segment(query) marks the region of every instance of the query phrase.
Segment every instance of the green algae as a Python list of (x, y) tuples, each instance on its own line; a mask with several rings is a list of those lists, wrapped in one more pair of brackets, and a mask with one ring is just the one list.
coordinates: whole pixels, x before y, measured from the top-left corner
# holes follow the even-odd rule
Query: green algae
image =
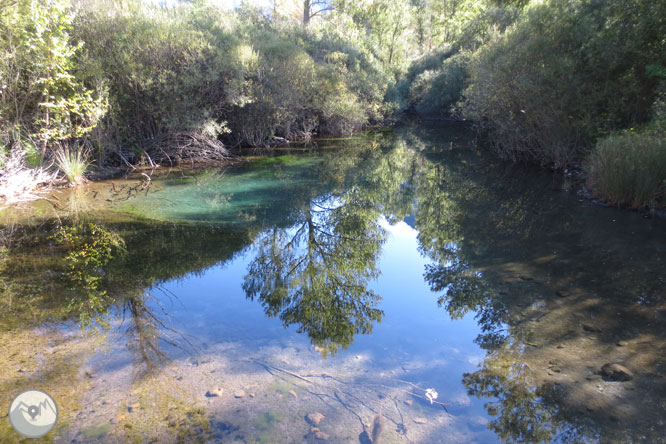
[(98, 425), (85, 428), (81, 429), (81, 433), (85, 439), (90, 440), (98, 440), (106, 436), (108, 432), (112, 429), (112, 425), (109, 423), (103, 423)]

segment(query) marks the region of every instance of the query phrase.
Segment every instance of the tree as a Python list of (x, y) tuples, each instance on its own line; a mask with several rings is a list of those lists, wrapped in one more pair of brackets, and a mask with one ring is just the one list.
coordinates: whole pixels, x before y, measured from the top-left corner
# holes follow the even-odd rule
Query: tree
[(333, 9), (334, 7), (330, 0), (303, 0), (303, 23), (306, 27), (312, 18), (319, 14), (325, 13), (325, 12)]

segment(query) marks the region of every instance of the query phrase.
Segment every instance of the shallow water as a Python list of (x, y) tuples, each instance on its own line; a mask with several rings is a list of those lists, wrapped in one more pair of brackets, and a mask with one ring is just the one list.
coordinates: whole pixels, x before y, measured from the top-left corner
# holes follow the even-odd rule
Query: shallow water
[[(75, 192), (62, 192), (27, 207), (3, 212), (0, 317), (0, 401), (8, 403), (23, 389), (36, 388), (50, 392), (61, 408), (59, 424), (45, 442), (227, 442), (231, 443), (370, 442), (375, 417), (383, 421), (382, 443), (607, 442), (665, 442), (666, 392), (666, 223), (630, 212), (598, 207), (577, 196), (568, 178), (493, 162), (475, 147), (472, 136), (463, 126), (415, 127), (282, 151), (220, 170), (155, 172), (149, 184), (137, 176), (94, 184)], [(602, 365), (619, 362), (633, 373), (630, 381), (613, 381), (599, 373)], [(18, 439), (4, 417), (0, 435)], [(438, 392), (432, 403), (428, 398), (428, 388)], [(325, 417), (313, 424), (315, 412)]]

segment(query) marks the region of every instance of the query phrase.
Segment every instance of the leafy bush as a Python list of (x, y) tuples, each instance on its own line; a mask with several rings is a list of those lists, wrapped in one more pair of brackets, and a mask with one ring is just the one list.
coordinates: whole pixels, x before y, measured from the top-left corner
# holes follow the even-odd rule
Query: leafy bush
[(475, 121), (501, 155), (514, 160), (524, 158), (560, 168), (576, 162), (584, 151), (596, 138), (610, 130), (629, 126), (646, 119), (655, 96), (657, 82), (646, 75), (646, 65), (650, 63), (663, 64), (666, 57), (663, 36), (666, 32), (666, 23), (660, 18), (666, 16), (666, 4), (659, 2), (613, 0), (604, 2), (596, 0), (552, 0), (529, 6), (517, 23), (504, 34), (485, 45), (476, 53), (472, 60), (470, 85), (466, 92), (465, 114)]
[(444, 61), (436, 76), (432, 79), (419, 102), (415, 108), (418, 113), (424, 115), (444, 115), (457, 113), (456, 106), (461, 99), (463, 90), (466, 88), (469, 76), (468, 71), (469, 58), (465, 52), (454, 55)]
[(83, 137), (95, 127), (106, 111), (106, 93), (103, 83), (89, 88), (87, 76), (78, 69), (75, 59), (83, 52), (84, 43), (73, 41), (70, 36), (74, 15), (68, 0), (19, 0), (3, 5), (0, 9), (0, 27), (4, 30), (0, 35), (0, 137), (10, 150), (26, 150), (28, 161), (33, 165), (48, 155), (47, 150), (55, 143), (62, 143)]

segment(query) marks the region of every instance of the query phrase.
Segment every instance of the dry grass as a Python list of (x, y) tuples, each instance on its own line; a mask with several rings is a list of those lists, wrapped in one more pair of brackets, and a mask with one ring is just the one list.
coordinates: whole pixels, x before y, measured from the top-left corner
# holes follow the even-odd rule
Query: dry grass
[(16, 150), (10, 157), (4, 166), (0, 171), (0, 204), (6, 205), (36, 199), (45, 188), (44, 185), (52, 183), (56, 178), (55, 173), (49, 171), (45, 168), (27, 168), (25, 161), (25, 154), (21, 150)]

